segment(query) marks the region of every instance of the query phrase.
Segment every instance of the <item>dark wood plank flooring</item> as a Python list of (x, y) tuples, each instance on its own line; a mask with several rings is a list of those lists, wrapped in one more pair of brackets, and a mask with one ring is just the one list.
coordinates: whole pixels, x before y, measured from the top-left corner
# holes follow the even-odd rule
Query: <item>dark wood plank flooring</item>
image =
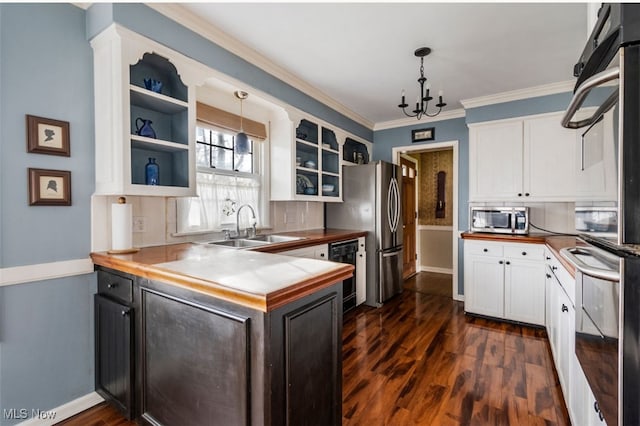
[[(420, 273), (405, 282), (405, 291), (382, 308), (359, 307), (345, 316), (343, 338), (343, 425), (533, 425), (566, 425), (570, 424), (544, 330), (472, 317), (464, 315), (463, 304), (448, 297), (423, 292), (427, 278)], [(65, 425), (100, 426), (126, 426), (135, 424), (124, 419), (105, 403), (60, 423)]]

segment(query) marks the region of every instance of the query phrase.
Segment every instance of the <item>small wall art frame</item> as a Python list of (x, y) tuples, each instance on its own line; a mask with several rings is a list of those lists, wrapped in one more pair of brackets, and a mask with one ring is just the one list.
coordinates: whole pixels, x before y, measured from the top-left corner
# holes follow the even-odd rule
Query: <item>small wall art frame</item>
[(36, 206), (71, 206), (71, 171), (66, 171), (28, 168), (28, 185), (29, 205)]
[(435, 126), (430, 128), (416, 129), (412, 130), (411, 137), (413, 143), (423, 141), (429, 141), (435, 139)]
[(40, 117), (30, 115), (26, 115), (27, 133), (27, 152), (34, 153), (63, 156), (70, 157), (70, 139), (69, 122)]

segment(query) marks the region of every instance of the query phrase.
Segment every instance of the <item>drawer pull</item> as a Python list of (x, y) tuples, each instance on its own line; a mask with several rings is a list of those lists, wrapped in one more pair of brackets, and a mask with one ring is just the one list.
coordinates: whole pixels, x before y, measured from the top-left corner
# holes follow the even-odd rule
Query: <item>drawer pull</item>
[(489, 249), (485, 248), (484, 247), (483, 252), (488, 252), (488, 250)]
[(546, 255), (546, 260), (551, 260), (551, 258), (547, 256)]
[(108, 287), (106, 288), (113, 289), (117, 287), (117, 283), (110, 283), (106, 286)]
[(561, 310), (563, 312), (568, 312), (568, 307), (564, 304), (563, 303)]
[(527, 252), (523, 251), (522, 254), (524, 256), (528, 255), (527, 254)]
[(125, 317), (123, 316), (127, 316), (129, 315), (129, 311), (127, 310), (123, 310), (121, 313), (122, 316)]
[(556, 266), (552, 266), (551, 268), (554, 272), (555, 271), (558, 269)]

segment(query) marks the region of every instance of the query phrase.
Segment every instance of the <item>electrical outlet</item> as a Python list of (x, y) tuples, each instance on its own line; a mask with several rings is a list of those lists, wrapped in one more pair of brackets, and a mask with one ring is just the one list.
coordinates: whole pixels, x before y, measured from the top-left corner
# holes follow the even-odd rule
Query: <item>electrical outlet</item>
[(133, 217), (132, 231), (138, 233), (145, 232), (146, 230), (146, 218), (144, 217), (137, 217)]

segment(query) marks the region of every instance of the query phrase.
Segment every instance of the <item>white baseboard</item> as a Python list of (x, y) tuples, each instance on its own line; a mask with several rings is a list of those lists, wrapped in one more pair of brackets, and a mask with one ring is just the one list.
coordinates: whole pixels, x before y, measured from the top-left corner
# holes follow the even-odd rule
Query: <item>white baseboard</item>
[(421, 272), (430, 272), (446, 274), (452, 275), (453, 273), (453, 269), (449, 268), (434, 267), (428, 266), (422, 266), (422, 265), (418, 267), (418, 271)]
[[(96, 405), (104, 401), (104, 400), (97, 392), (93, 392), (49, 410), (40, 410), (41, 418), (32, 418), (23, 422), (19, 423), (19, 426), (49, 426), (71, 417)], [(28, 414), (34, 414), (32, 412)]]

